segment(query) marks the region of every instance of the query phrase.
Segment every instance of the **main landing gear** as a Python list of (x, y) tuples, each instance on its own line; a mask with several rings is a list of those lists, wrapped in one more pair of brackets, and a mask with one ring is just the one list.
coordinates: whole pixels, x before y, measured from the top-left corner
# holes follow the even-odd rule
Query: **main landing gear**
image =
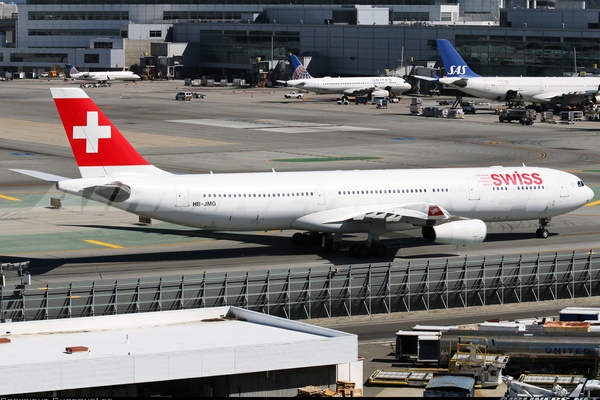
[[(337, 234), (314, 232), (297, 232), (292, 237), (292, 243), (296, 246), (302, 247), (317, 246), (328, 252), (337, 252), (341, 246), (341, 234)], [(348, 250), (351, 257), (364, 258), (371, 256), (376, 257), (384, 257), (387, 253), (387, 247), (378, 240), (368, 239), (366, 243), (352, 243)]]
[(308, 232), (301, 233), (297, 231), (292, 237), (292, 243), (297, 246), (301, 247), (314, 246), (319, 246), (325, 250), (331, 252), (335, 252), (339, 250), (341, 242), (341, 235), (338, 240), (334, 235), (330, 233)]
[(365, 258), (370, 256), (379, 257), (384, 257), (387, 253), (387, 247), (378, 241), (374, 241), (369, 244), (363, 243), (354, 243), (350, 245), (349, 250), (349, 254), (354, 257), (361, 258)]
[(549, 237), (549, 232), (546, 228), (550, 223), (551, 219), (549, 218), (543, 218), (539, 220), (539, 227), (536, 231), (536, 236), (539, 238), (544, 238), (544, 239)]

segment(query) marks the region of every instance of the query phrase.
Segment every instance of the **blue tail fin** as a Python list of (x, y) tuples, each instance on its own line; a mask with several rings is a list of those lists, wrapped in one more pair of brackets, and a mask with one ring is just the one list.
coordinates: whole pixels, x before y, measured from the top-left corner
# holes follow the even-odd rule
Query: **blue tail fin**
[(472, 71), (470, 68), (447, 39), (437, 39), (436, 41), (438, 49), (441, 55), (445, 70), (448, 77), (462, 77), (466, 78), (471, 77), (479, 77), (479, 75)]
[(290, 53), (289, 55), (289, 59), (291, 71), (291, 80), (300, 79), (311, 79), (312, 77), (306, 69), (295, 55)]
[(71, 73), (75, 73), (75, 74), (79, 73), (79, 72), (73, 64), (65, 64), (66, 72), (67, 77), (69, 77)]

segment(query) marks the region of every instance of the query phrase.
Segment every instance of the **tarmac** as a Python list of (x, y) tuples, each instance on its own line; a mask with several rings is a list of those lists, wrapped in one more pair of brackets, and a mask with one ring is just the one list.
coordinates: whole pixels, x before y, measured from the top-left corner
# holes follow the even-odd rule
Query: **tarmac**
[[(462, 166), (515, 163), (528, 163), (578, 171), (596, 191), (600, 186), (596, 166), (599, 158), (596, 132), (600, 132), (598, 122), (580, 122), (568, 125), (536, 123), (533, 127), (514, 123), (499, 124), (496, 112), (500, 104), (483, 100), (477, 113), (456, 120), (409, 115), (412, 96), (403, 96), (400, 102), (379, 110), (375, 105), (338, 105), (334, 96), (307, 95), (307, 99), (284, 99), (287, 88), (188, 88), (180, 81), (157, 81), (132, 84), (115, 83), (109, 88), (89, 88), (85, 89), (137, 148), (154, 163), (173, 172), (303, 170), (316, 169), (315, 164), (328, 169)], [(3, 229), (0, 233), (0, 256), (64, 260), (64, 264), (36, 279), (70, 279), (77, 274), (77, 262), (112, 250), (75, 240), (92, 232), (97, 242), (115, 238), (114, 231), (100, 228), (104, 225), (126, 226), (118, 238), (123, 247), (119, 254), (133, 253), (211, 250), (190, 260), (169, 259), (177, 273), (207, 269), (291, 267), (296, 263), (328, 263), (332, 261), (313, 254), (286, 254), (287, 249), (272, 242), (285, 233), (263, 232), (259, 237), (271, 239), (271, 245), (236, 239), (211, 239), (169, 234), (171, 227), (157, 224), (158, 234), (148, 231), (136, 232), (137, 220), (125, 219), (120, 211), (112, 212), (101, 206), (67, 204), (60, 215), (48, 207), (50, 197), (55, 193), (40, 183), (12, 172), (10, 168), (36, 169), (74, 178), (78, 173), (47, 87), (77, 84), (60, 80), (44, 79), (19, 82), (0, 82), (0, 100), (4, 103), (0, 115), (0, 180), (2, 187), (0, 202)], [(496, 254), (597, 247), (600, 242), (597, 206), (587, 208), (570, 216), (553, 220), (553, 229), (560, 233), (545, 243), (529, 238), (530, 225), (525, 224), (497, 224), (491, 228), (496, 236), (515, 234), (516, 239), (486, 242), (471, 251), (475, 254)], [(364, 381), (377, 369), (394, 368), (393, 333), (379, 341), (359, 341), (359, 355), (364, 358)], [(364, 397), (422, 397), (423, 388), (370, 386), (365, 382)], [(421, 245), (399, 249), (395, 257), (410, 258), (428, 255), (464, 255), (454, 248)], [(155, 269), (145, 261), (127, 265), (137, 275), (172, 273), (162, 266)], [(182, 102), (174, 100), (174, 95), (181, 90), (204, 93), (206, 98)], [(502, 383), (495, 389), (477, 389), (476, 397), (502, 397), (507, 389)], [(99, 274), (110, 280), (110, 272), (95, 264), (92, 271), (83, 271), (82, 275)], [(422, 104), (432, 106), (449, 97), (422, 97)], [(408, 318), (407, 313), (385, 317), (396, 321), (395, 330)], [(356, 324), (378, 329), (371, 319), (351, 318)], [(19, 209), (8, 197), (24, 197), (27, 208)], [(343, 330), (333, 318), (322, 324)], [(427, 312), (423, 318), (438, 319), (441, 313)], [(461, 310), (476, 318), (483, 310)]]

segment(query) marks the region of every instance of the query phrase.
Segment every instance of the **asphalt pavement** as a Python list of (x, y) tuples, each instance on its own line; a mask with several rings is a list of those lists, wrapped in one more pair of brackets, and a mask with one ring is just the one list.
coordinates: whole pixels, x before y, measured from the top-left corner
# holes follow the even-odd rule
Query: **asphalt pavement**
[[(382, 109), (373, 104), (338, 104), (336, 96), (307, 94), (301, 98), (285, 98), (288, 88), (186, 88), (181, 80), (132, 83), (115, 83), (108, 87), (84, 89), (134, 145), (149, 161), (166, 170), (183, 173), (391, 168), (423, 168), (498, 165), (525, 165), (550, 167), (574, 172), (598, 193), (600, 186), (598, 136), (600, 121), (580, 121), (570, 124), (536, 122), (529, 126), (499, 122), (497, 113), (502, 104), (474, 98), (477, 112), (457, 119), (418, 116), (409, 112), (413, 96), (406, 96)], [(342, 265), (357, 262), (346, 255), (299, 251), (290, 244), (291, 231), (210, 234), (157, 221), (145, 226), (135, 216), (94, 203), (63, 196), (52, 185), (12, 172), (12, 168), (39, 170), (72, 178), (79, 175), (48, 87), (80, 85), (76, 82), (53, 79), (0, 82), (0, 261), (29, 260), (41, 267), (53, 265), (34, 277), (38, 283), (95, 278), (116, 279), (126, 276), (151, 276), (206, 271), (289, 269), (297, 265)], [(600, 220), (596, 203), (552, 220), (550, 239), (535, 239), (536, 222), (489, 224), (490, 239), (475, 247), (461, 248), (428, 244), (411, 232), (390, 234), (385, 237), (394, 250), (386, 260), (495, 254), (511, 254), (596, 249), (600, 241)], [(359, 352), (364, 358), (364, 380), (376, 369), (393, 367), (392, 350), (395, 328), (386, 327), (381, 339), (360, 341)], [(365, 387), (364, 396), (412, 397), (421, 395), (406, 388)], [(333, 320), (326, 321), (342, 330), (358, 326), (374, 332), (385, 328), (369, 319), (349, 318), (342, 324)], [(175, 94), (182, 90), (202, 93), (205, 97), (176, 102)], [(422, 105), (436, 107), (448, 97), (422, 97)], [(51, 208), (51, 199), (58, 197), (63, 201), (61, 209)], [(426, 312), (423, 321), (439, 319), (439, 313)], [(485, 390), (478, 395), (497, 398), (499, 393)], [(18, 276), (8, 275), (8, 284), (17, 282)], [(107, 247), (97, 243), (116, 243), (120, 248)], [(407, 315), (391, 315), (399, 320), (407, 321)], [(482, 313), (468, 309), (465, 313)]]

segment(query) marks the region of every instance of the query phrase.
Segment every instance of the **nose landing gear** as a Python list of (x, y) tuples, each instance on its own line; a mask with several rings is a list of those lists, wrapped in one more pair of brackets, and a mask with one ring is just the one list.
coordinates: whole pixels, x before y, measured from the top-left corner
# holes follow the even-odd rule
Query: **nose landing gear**
[(549, 218), (543, 218), (539, 220), (539, 227), (536, 231), (536, 236), (539, 238), (544, 238), (544, 239), (549, 237), (549, 232), (546, 228), (550, 223), (551, 219)]

